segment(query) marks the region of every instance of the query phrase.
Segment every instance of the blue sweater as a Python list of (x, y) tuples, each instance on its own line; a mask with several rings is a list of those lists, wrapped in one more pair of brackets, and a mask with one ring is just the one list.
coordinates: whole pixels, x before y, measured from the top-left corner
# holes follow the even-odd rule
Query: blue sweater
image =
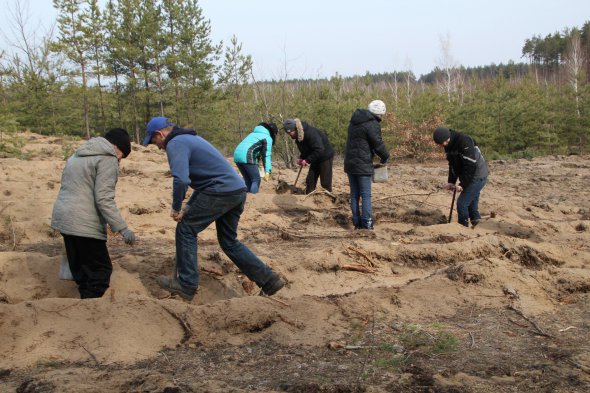
[[(179, 211), (189, 186), (195, 190), (188, 203), (190, 204), (196, 195), (201, 192), (208, 194), (229, 195), (247, 191), (242, 178), (217, 149), (200, 136), (188, 134), (179, 134), (171, 137), (166, 146), (166, 151), (173, 181), (173, 196), (172, 209)], [(176, 127), (172, 132), (176, 131)]]
[(251, 133), (243, 139), (241, 143), (237, 147), (234, 153), (234, 163), (251, 164), (257, 164), (259, 159), (263, 158), (264, 162), (265, 172), (270, 173), (272, 170), (272, 163), (271, 159), (272, 155), (272, 139), (268, 130), (263, 126), (260, 125), (255, 127)]

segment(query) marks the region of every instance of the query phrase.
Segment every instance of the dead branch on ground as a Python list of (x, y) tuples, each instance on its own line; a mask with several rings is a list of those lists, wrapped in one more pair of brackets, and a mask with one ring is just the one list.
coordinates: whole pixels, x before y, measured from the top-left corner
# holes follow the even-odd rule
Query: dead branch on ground
[(266, 295), (261, 291), (261, 296), (263, 296), (268, 299), (278, 303), (285, 306), (289, 307), (291, 306), (287, 303), (283, 301), (276, 298), (270, 297)]
[(299, 329), (303, 329), (305, 326), (305, 325), (297, 320), (293, 321), (289, 319), (284, 316), (279, 314), (279, 318), (284, 322)]
[(544, 332), (538, 325), (535, 321), (528, 317), (524, 315), (524, 313), (520, 310), (515, 307), (511, 304), (506, 307), (507, 308), (514, 311), (520, 316), (527, 321), (533, 325), (535, 329), (534, 332), (538, 335), (546, 337), (553, 338), (553, 336), (549, 334)]
[(358, 254), (365, 258), (368, 262), (370, 267), (374, 268), (378, 266), (377, 265), (369, 255), (363, 250), (357, 247), (353, 246), (348, 246), (347, 249), (357, 253)]
[(224, 274), (215, 270), (204, 267), (200, 267), (200, 270), (206, 273), (208, 273), (212, 275), (215, 279), (222, 279), (220, 278), (224, 276)]
[(401, 194), (390, 196), (375, 199), (373, 202), (377, 202), (389, 199), (407, 196), (424, 196), (428, 197), (425, 200), (431, 195), (438, 192), (439, 191), (432, 191), (434, 192), (426, 193), (415, 193)]
[(358, 264), (343, 264), (345, 265), (341, 265), (341, 269), (344, 270), (355, 271), (365, 273), (375, 273), (375, 269), (364, 265)]
[(81, 344), (78, 345), (87, 352), (96, 364), (96, 365), (100, 366), (100, 363), (94, 354), (91, 352)]
[(331, 197), (333, 199), (331, 200), (336, 200), (336, 196), (332, 193), (326, 190), (322, 190), (316, 189), (311, 192), (304, 197), (303, 200), (307, 199), (310, 196), (320, 194), (325, 194)]
[(10, 216), (8, 216), (10, 226), (12, 233), (13, 241), (13, 245), (12, 249), (13, 251), (16, 250), (16, 234), (12, 220), (12, 217)]
[(173, 311), (164, 306), (161, 306), (166, 312), (179, 322), (182, 328), (184, 333), (183, 338), (182, 338), (180, 343), (183, 344), (188, 341), (193, 334), (189, 324), (181, 317), (178, 315)]

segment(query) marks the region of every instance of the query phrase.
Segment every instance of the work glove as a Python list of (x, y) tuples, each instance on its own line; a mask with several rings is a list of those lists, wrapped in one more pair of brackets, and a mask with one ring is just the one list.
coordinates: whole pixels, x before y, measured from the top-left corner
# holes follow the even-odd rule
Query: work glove
[(442, 188), (446, 190), (452, 190), (456, 189), (458, 191), (456, 192), (461, 192), (463, 190), (462, 186), (453, 184), (454, 183), (445, 183), (441, 185), (441, 189)]
[(179, 213), (175, 218), (175, 221), (180, 222), (184, 216), (188, 211), (190, 209), (190, 205), (189, 204), (185, 204), (181, 209)]
[(308, 165), (308, 162), (304, 159), (298, 159), (297, 161), (297, 165), (302, 166), (304, 167)]
[(268, 182), (270, 179), (270, 173), (266, 172), (264, 176), (264, 180)]
[(173, 209), (171, 209), (171, 216), (176, 222), (180, 222), (185, 214), (187, 213), (190, 207), (190, 205), (188, 204), (184, 204), (180, 211), (177, 211)]
[(133, 245), (135, 242), (136, 238), (134, 232), (127, 228), (124, 228), (119, 232), (122, 236), (124, 238), (124, 242), (129, 245)]
[(190, 208), (190, 205), (189, 204), (185, 204), (181, 209), (180, 213), (181, 213), (182, 217), (183, 216), (187, 213)]

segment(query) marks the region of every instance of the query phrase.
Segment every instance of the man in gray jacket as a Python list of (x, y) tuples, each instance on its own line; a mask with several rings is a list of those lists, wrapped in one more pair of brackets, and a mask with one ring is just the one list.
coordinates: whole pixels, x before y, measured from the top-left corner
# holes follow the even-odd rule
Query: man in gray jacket
[(111, 231), (120, 233), (127, 244), (132, 245), (136, 239), (134, 233), (128, 228), (115, 203), (115, 188), (117, 183), (120, 160), (128, 156), (131, 150), (129, 135), (126, 130), (115, 128), (107, 132), (104, 137), (94, 137), (78, 148), (68, 160), (62, 174), (60, 190), (53, 208), (51, 226), (62, 234), (72, 275), (77, 284), (81, 298), (100, 298), (109, 287), (112, 265), (106, 244), (107, 236), (106, 224), (110, 225)]

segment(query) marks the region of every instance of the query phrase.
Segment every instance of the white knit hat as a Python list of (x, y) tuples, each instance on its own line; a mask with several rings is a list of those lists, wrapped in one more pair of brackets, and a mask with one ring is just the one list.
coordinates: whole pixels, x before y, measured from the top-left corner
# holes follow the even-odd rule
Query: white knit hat
[(380, 116), (386, 113), (386, 107), (384, 102), (380, 100), (373, 100), (368, 106), (368, 110), (372, 113)]

